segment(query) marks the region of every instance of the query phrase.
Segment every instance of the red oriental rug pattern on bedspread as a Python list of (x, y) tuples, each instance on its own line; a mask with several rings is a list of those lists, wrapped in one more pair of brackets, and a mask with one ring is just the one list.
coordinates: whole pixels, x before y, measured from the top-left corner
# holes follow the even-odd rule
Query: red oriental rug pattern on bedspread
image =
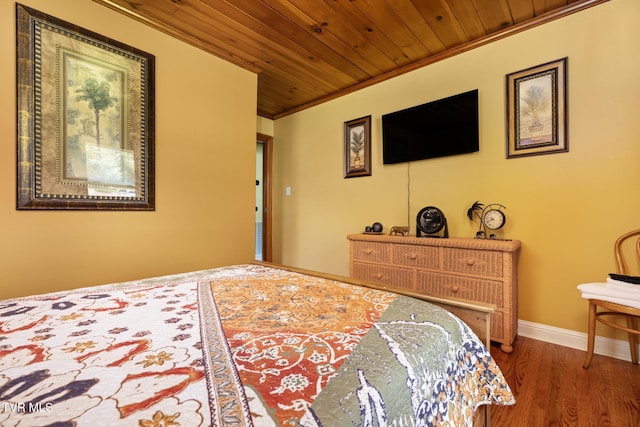
[(347, 357), (395, 298), (396, 294), (346, 285), (338, 282), (276, 270), (270, 270), (257, 281), (247, 280), (247, 274), (214, 280), (211, 284), (228, 342), (242, 382), (251, 385), (247, 391), (254, 421), (259, 424), (269, 424), (272, 416), (281, 425), (297, 425), (307, 409)]

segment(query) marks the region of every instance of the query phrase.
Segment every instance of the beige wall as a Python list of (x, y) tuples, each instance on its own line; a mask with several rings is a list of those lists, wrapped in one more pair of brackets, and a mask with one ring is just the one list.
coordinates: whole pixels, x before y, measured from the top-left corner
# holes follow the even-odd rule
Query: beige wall
[[(611, 245), (617, 234), (640, 226), (640, 139), (640, 52), (635, 44), (640, 38), (640, 3), (636, 0), (615, 0), (524, 32), (274, 122), (274, 192), (275, 204), (274, 261), (344, 275), (349, 274), (347, 234), (358, 232), (376, 220), (387, 226), (406, 224), (408, 216), (413, 233), (417, 210), (431, 204), (443, 209), (448, 219), (451, 236), (473, 237), (478, 224), (466, 219), (466, 209), (475, 201), (505, 204), (508, 220), (500, 236), (523, 241), (519, 268), (519, 319), (579, 331), (586, 331), (587, 307), (575, 288), (581, 282), (604, 280), (614, 267)], [(479, 88), (480, 126), (480, 152), (472, 154), (417, 162), (383, 167), (380, 115), (475, 88)], [(564, 57), (568, 57), (569, 152), (507, 160), (505, 156), (505, 74)], [(343, 179), (343, 122), (371, 114), (372, 118), (373, 176)], [(286, 197), (284, 186), (291, 186), (291, 196)]]
[(253, 258), (255, 186), (256, 75), (225, 62), (88, 0), (23, 0), (25, 5), (151, 53), (156, 56), (156, 212), (103, 212), (15, 211), (16, 170), (15, 55), (15, 3), (11, 0), (0, 0), (0, 56), (4, 59), (0, 71), (0, 235), (0, 299), (8, 297), (194, 270), (247, 261)]
[(273, 120), (258, 116), (256, 120), (256, 126), (257, 132), (261, 133), (266, 135), (273, 136), (273, 127), (274, 123)]

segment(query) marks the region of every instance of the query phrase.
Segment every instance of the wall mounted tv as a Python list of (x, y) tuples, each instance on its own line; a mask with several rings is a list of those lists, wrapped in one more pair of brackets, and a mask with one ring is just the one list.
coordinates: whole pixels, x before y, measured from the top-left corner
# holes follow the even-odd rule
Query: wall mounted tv
[(388, 114), (382, 115), (383, 145), (383, 164), (392, 164), (469, 153), (479, 151), (478, 96), (478, 89), (459, 94)]

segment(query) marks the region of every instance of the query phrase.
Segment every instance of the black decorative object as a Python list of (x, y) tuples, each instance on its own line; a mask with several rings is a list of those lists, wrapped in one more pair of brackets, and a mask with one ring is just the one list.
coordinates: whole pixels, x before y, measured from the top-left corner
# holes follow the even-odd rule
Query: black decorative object
[[(438, 207), (429, 206), (424, 208), (423, 208), (418, 212), (416, 220), (416, 237), (441, 237), (448, 238), (448, 227), (445, 215)], [(444, 229), (442, 237), (436, 234)]]
[(365, 227), (365, 229), (364, 233), (367, 234), (382, 234), (384, 226), (379, 222), (375, 222), (371, 225)]
[(472, 205), (467, 211), (467, 216), (472, 222), (474, 219), (474, 215), (479, 221), (479, 228), (476, 234), (475, 238), (485, 238), (486, 234), (483, 227), (482, 214), (485, 205), (477, 201), (472, 204)]

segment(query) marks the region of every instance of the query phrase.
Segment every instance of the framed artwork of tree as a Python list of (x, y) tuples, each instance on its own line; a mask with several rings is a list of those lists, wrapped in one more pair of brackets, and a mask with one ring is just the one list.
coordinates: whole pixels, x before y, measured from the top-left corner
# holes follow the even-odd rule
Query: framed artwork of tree
[(17, 80), (17, 209), (118, 210), (155, 210), (154, 90), (155, 56), (16, 3)]
[(567, 57), (506, 75), (507, 135), (507, 158), (564, 152), (568, 152), (567, 101)]
[(367, 116), (349, 121), (344, 123), (344, 153), (345, 157), (344, 172), (344, 178), (363, 176), (371, 176), (371, 116)]

